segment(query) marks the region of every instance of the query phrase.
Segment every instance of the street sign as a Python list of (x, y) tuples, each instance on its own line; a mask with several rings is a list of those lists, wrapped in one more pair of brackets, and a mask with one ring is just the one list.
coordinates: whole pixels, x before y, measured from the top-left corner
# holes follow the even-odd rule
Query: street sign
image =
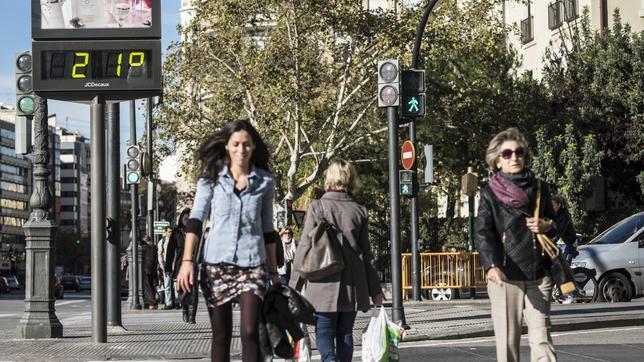
[(425, 184), (431, 184), (434, 182), (433, 175), (433, 145), (424, 145), (425, 164), (424, 175), (424, 180)]
[(408, 170), (412, 169), (415, 163), (416, 156), (414, 144), (409, 139), (403, 142), (401, 149), (401, 161), (403, 169)]
[(165, 231), (166, 228), (170, 226), (170, 223), (166, 221), (154, 221), (154, 235), (163, 235)]

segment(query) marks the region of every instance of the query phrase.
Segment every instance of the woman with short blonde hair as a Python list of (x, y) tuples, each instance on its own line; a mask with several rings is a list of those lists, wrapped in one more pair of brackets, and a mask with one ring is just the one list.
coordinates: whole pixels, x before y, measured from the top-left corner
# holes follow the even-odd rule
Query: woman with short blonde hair
[(495, 135), (490, 142), (486, 151), (485, 158), (486, 163), (492, 172), (499, 170), (497, 163), (503, 152), (502, 146), (505, 141), (515, 141), (524, 153), (522, 157), (525, 161), (525, 164), (529, 164), (531, 157), (528, 144), (524, 136), (518, 129), (513, 127), (514, 128), (509, 128)]
[(327, 169), (325, 181), (325, 191), (343, 191), (352, 194), (356, 187), (357, 172), (356, 171), (352, 164), (345, 160), (341, 159), (333, 160)]

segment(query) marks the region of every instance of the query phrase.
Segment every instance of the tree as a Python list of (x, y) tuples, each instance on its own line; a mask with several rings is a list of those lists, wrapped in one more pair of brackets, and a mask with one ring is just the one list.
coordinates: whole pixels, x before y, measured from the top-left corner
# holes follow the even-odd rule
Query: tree
[[(546, 53), (542, 82), (548, 94), (549, 110), (538, 137), (539, 160), (541, 175), (556, 186), (559, 192), (565, 194), (572, 205), (573, 216), (579, 227), (583, 224), (586, 229), (593, 233), (642, 208), (644, 182), (644, 32), (632, 33), (629, 26), (622, 24), (618, 10), (614, 15), (613, 27), (602, 33), (591, 31), (589, 13), (585, 10), (578, 26), (569, 33), (562, 33), (563, 40), (559, 46), (552, 46)], [(590, 178), (594, 175), (607, 176), (610, 201), (606, 206), (610, 213), (589, 213), (584, 210), (583, 198), (588, 194)]]
[(188, 151), (193, 150), (210, 134), (228, 120), (240, 118), (249, 119), (272, 148), (272, 170), (280, 187), (278, 196), (296, 199), (322, 175), (332, 157), (341, 156), (353, 146), (383, 141), (381, 135), (387, 129), (379, 122), (375, 108), (375, 67), (378, 59), (394, 56), (397, 51), (396, 30), (399, 22), (393, 14), (364, 11), (359, 1), (278, 0), (255, 2), (230, 0), (197, 2), (194, 19), (182, 31), (185, 40), (171, 47), (165, 63), (165, 99), (160, 111), (161, 138), (184, 146)]

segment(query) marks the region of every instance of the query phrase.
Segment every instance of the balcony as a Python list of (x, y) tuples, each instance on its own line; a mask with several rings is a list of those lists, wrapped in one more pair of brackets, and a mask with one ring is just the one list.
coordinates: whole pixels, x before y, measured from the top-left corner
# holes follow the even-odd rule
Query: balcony
[(563, 25), (562, 10), (563, 4), (561, 0), (558, 0), (548, 5), (548, 25), (550, 30), (557, 29)]
[(531, 16), (521, 21), (521, 40), (522, 44), (526, 44), (534, 40), (534, 34), (533, 30), (534, 24), (533, 16)]
[(564, 0), (563, 4), (564, 10), (564, 19), (566, 22), (570, 22), (578, 18), (579, 17), (578, 4), (578, 0)]

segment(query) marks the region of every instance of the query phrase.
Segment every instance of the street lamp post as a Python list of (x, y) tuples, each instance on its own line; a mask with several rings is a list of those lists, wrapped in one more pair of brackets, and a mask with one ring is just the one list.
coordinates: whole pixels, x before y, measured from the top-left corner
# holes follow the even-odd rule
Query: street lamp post
[(32, 211), (28, 220), (24, 226), (26, 238), (25, 310), (22, 318), (19, 322), (17, 328), (18, 337), (24, 339), (59, 338), (63, 337), (63, 327), (55, 314), (53, 288), (54, 266), (54, 237), (57, 227), (52, 221), (49, 211), (52, 204), (52, 196), (49, 189), (49, 157), (47, 115), (47, 99), (35, 95), (34, 127), (33, 131), (34, 137), (33, 152), (31, 156), (33, 168), (34, 187), (29, 203)]

